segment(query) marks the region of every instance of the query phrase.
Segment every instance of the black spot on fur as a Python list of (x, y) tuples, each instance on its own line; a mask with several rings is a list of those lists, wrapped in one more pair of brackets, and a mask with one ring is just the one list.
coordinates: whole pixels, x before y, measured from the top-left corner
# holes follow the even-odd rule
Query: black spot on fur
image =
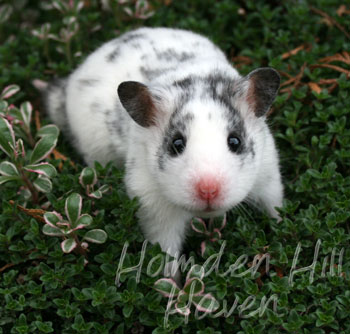
[(164, 51), (159, 51), (155, 50), (158, 60), (172, 61), (183, 62), (187, 60), (192, 59), (194, 56), (194, 54), (189, 52), (182, 52), (180, 53), (171, 48), (168, 49)]
[(125, 43), (129, 43), (138, 39), (142, 39), (146, 38), (144, 34), (140, 33), (130, 32), (125, 34), (120, 38), (120, 42)]
[(151, 81), (164, 74), (165, 73), (175, 70), (176, 70), (176, 67), (169, 67), (154, 69), (147, 68), (142, 66), (140, 69), (141, 74), (145, 77), (146, 80)]
[(109, 110), (105, 110), (104, 113), (105, 113), (106, 125), (109, 133), (112, 135), (116, 133), (120, 136), (124, 136), (125, 134), (125, 130), (123, 125), (125, 125), (125, 121), (124, 123), (122, 119), (121, 113), (116, 113), (115, 111)]
[(179, 87), (184, 90), (188, 89), (192, 84), (193, 86), (194, 81), (192, 77), (188, 77), (181, 80), (178, 80), (173, 83), (173, 86)]
[(119, 45), (116, 49), (106, 56), (106, 60), (109, 62), (113, 62), (120, 54), (120, 49)]

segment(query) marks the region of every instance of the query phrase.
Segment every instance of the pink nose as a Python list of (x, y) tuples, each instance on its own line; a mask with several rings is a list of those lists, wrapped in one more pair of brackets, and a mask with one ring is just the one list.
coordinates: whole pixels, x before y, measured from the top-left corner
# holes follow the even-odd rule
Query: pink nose
[(214, 179), (210, 178), (202, 178), (197, 184), (197, 188), (198, 196), (203, 200), (207, 201), (211, 201), (218, 197), (219, 191), (220, 185), (219, 187), (219, 182)]

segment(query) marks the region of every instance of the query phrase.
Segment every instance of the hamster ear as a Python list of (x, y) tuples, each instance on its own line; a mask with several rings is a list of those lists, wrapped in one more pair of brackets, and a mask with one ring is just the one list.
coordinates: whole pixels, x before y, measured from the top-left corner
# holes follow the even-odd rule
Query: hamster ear
[(247, 75), (244, 80), (249, 82), (249, 84), (246, 95), (246, 100), (249, 106), (254, 112), (257, 117), (263, 116), (269, 111), (270, 107), (274, 100), (277, 94), (279, 88), (280, 82), (280, 76), (277, 71), (271, 68), (258, 68)]
[(121, 83), (118, 87), (118, 92), (119, 98), (123, 106), (136, 123), (143, 127), (149, 127), (156, 124), (155, 122), (157, 111), (155, 104), (150, 91), (147, 86), (141, 83), (133, 81), (126, 81)]

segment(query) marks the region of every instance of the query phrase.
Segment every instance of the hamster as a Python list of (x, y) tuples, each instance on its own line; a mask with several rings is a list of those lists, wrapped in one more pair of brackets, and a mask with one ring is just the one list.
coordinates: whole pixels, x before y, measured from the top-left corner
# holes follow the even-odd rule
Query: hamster
[(279, 74), (273, 68), (259, 68), (243, 77), (232, 67), (221, 50), (205, 37), (188, 31), (164, 28), (142, 28), (129, 32), (103, 45), (89, 56), (69, 77), (55, 81), (47, 87), (45, 100), (49, 116), (67, 134), (88, 165), (93, 165), (95, 159), (103, 164), (112, 160), (117, 166), (125, 167), (125, 184), (130, 198), (139, 197), (140, 207), (137, 215), (145, 236), (152, 243), (159, 243), (162, 249), (175, 257), (179, 255), (191, 220), (195, 216), (207, 218), (222, 215), (243, 201), (249, 202), (266, 211), (272, 217), (279, 219), (276, 208), (282, 206), (283, 190), (281, 180), (278, 155), (272, 135), (266, 122), (266, 115), (277, 94), (280, 82)]

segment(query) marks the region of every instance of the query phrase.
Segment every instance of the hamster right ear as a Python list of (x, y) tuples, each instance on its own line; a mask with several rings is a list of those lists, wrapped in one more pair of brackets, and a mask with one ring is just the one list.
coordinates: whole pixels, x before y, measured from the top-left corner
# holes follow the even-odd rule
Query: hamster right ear
[(278, 72), (272, 68), (259, 68), (249, 73), (243, 80), (249, 83), (248, 88), (246, 92), (245, 99), (249, 106), (254, 112), (257, 117), (260, 117), (266, 115), (277, 94), (280, 84), (280, 76)]
[(147, 86), (141, 83), (133, 81), (126, 81), (121, 83), (118, 87), (118, 92), (119, 98), (123, 106), (135, 122), (141, 126), (146, 128), (156, 124), (156, 119), (158, 111), (155, 104), (154, 98), (151, 93)]

